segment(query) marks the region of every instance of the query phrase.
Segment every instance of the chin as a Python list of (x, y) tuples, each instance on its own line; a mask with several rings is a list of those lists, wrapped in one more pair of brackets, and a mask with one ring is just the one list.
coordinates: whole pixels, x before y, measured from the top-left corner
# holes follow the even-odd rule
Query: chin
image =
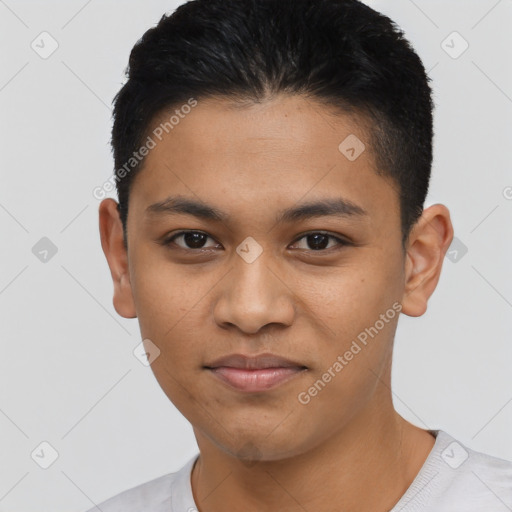
[(223, 439), (218, 438), (214, 441), (218, 448), (247, 465), (251, 465), (260, 462), (269, 462), (282, 460), (299, 455), (305, 452), (310, 448), (306, 439), (301, 440), (300, 434), (296, 429), (293, 433), (282, 431), (279, 436), (274, 433), (272, 428), (266, 428), (260, 431), (251, 430), (250, 432), (241, 430), (234, 432), (230, 430), (230, 435), (226, 438), (226, 432), (223, 432)]

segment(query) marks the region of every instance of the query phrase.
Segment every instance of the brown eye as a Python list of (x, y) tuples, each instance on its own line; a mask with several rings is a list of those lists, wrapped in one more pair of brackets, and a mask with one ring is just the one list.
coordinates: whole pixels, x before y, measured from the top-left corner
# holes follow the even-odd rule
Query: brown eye
[[(186, 250), (195, 250), (214, 247), (216, 246), (205, 246), (206, 241), (211, 237), (205, 233), (197, 231), (183, 231), (178, 233), (177, 233), (165, 241), (165, 245), (170, 245), (168, 244), (175, 243), (179, 247)], [(184, 246), (176, 242), (177, 239), (182, 239)]]
[[(301, 237), (298, 241), (305, 240), (305, 244), (298, 249), (302, 249), (314, 251), (322, 251), (330, 249), (337, 246), (344, 246), (350, 244), (346, 241), (345, 241), (338, 237), (326, 233), (318, 232), (307, 234)], [(330, 240), (337, 242), (333, 245), (329, 246)]]

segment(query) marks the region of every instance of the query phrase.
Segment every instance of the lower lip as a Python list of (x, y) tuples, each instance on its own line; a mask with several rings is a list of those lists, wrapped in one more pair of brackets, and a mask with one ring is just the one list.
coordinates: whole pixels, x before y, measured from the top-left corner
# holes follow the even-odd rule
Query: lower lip
[(285, 367), (250, 370), (228, 367), (218, 367), (216, 368), (210, 368), (211, 373), (233, 387), (239, 390), (249, 392), (255, 392), (268, 390), (284, 383), (305, 370), (305, 368), (293, 367)]

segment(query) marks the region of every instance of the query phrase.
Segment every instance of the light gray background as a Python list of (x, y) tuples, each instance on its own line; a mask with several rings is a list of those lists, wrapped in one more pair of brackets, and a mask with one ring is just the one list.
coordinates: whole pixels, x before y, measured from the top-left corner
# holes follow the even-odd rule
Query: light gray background
[[(111, 100), (123, 82), (129, 52), (138, 38), (181, 2), (100, 0), (56, 2), (0, 0), (0, 140), (1, 148), (0, 227), (3, 239), (0, 261), (1, 352), (0, 375), (0, 512), (82, 511), (127, 488), (180, 468), (197, 450), (191, 427), (164, 395), (149, 368), (142, 365), (131, 352), (141, 342), (137, 321), (120, 318), (113, 309), (111, 277), (100, 246), (97, 222), (98, 203), (91, 191), (112, 175), (113, 164), (108, 144), (111, 126)], [(511, 269), (512, 193), (512, 87), (511, 0), (447, 1), (382, 0), (367, 3), (396, 20), (416, 49), (435, 83), (435, 159), (428, 203), (442, 202), (450, 208), (457, 238), (469, 249), (454, 262), (446, 259), (440, 283), (423, 318), (410, 318), (402, 314), (396, 340), (393, 381), (395, 405), (402, 416), (424, 428), (441, 428), (474, 449), (512, 460), (512, 387), (511, 383), (512, 281)], [(42, 469), (30, 456), (43, 440), (49, 442), (60, 455), (48, 469)], [(53, 55), (43, 60), (30, 45), (45, 30), (60, 44)], [(470, 45), (457, 59), (447, 54), (441, 43), (456, 30)], [(43, 237), (48, 237), (59, 250), (46, 264), (37, 259), (31, 248)], [(462, 43), (450, 37), (447, 42), (456, 53)]]

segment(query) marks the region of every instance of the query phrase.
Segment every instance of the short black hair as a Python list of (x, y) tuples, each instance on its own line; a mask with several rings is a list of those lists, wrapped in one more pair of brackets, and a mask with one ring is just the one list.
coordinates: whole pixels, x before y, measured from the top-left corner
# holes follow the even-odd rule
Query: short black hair
[[(192, 0), (180, 6), (171, 14), (164, 14), (156, 26), (146, 31), (132, 49), (126, 71), (127, 80), (114, 99), (112, 145), (116, 170), (115, 177), (125, 244), (127, 248), (126, 227), (130, 187), (136, 174), (143, 167), (144, 159), (134, 160), (133, 155), (144, 143), (155, 118), (170, 108), (209, 97), (220, 97), (242, 102), (261, 102), (280, 93), (302, 95), (331, 107), (333, 112), (354, 113), (367, 121), (368, 135), (377, 173), (389, 179), (399, 194), (402, 236), (404, 248), (411, 229), (421, 214), (428, 189), (432, 164), (433, 106), (428, 77), (421, 61), (400, 29), (391, 19), (356, 0)], [(127, 171), (126, 164), (131, 158), (134, 166)]]

